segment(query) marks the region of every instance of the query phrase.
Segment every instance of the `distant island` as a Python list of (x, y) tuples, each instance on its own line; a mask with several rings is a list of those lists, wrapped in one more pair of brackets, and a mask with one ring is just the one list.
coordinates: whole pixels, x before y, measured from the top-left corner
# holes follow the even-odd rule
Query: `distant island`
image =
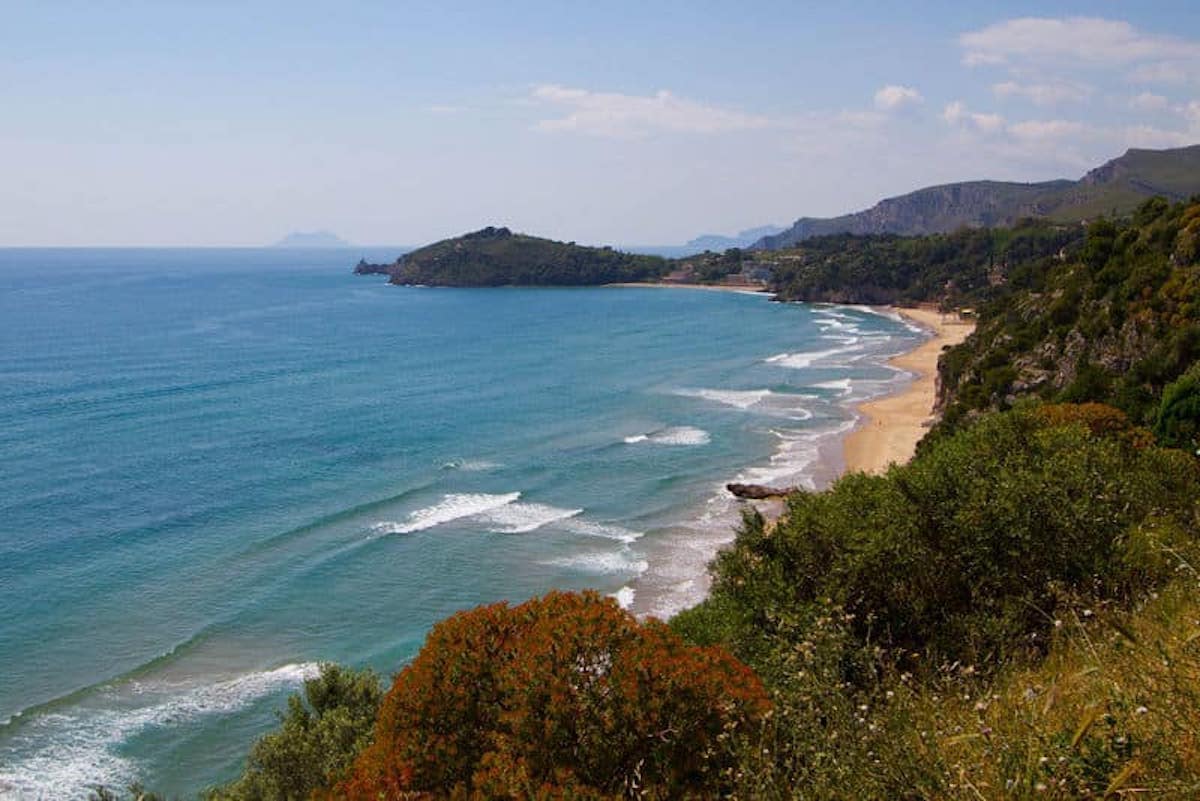
[(781, 233), (786, 229), (775, 225), (766, 225), (740, 231), (736, 236), (729, 236), (713, 234), (707, 234), (694, 238), (685, 244), (690, 253), (698, 253), (704, 251), (722, 251), (732, 248), (746, 248), (750, 247), (763, 238)]
[(352, 244), (330, 232), (324, 230), (309, 232), (292, 232), (273, 244), (273, 247), (284, 248), (345, 248), (352, 247)]
[(505, 227), (489, 227), (455, 238), (443, 240), (408, 253), (389, 264), (374, 264), (361, 260), (353, 271), (357, 274), (387, 274), (390, 283), (402, 285), (469, 286), (538, 285), (592, 285), (653, 280), (663, 277), (670, 270), (671, 262), (663, 257), (631, 254), (605, 247), (589, 247), (516, 233)]

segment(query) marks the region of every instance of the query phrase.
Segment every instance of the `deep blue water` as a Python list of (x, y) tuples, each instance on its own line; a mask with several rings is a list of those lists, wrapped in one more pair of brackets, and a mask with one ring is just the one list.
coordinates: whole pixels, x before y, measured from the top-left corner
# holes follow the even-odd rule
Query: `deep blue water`
[(854, 421), (847, 405), (904, 378), (880, 363), (920, 337), (900, 322), (860, 309), (778, 304), (746, 294), (656, 289), (404, 289), (349, 274), (354, 260), (394, 253), (255, 250), (0, 250), (0, 798), (83, 797), (89, 784), (141, 778), (162, 792), (189, 793), (235, 774), (252, 738), (270, 726), (284, 696), (323, 659), (372, 665), (388, 676), (413, 656), (432, 622), (462, 608), (503, 599), (518, 601), (553, 588), (598, 588), (640, 613), (667, 615), (703, 596), (707, 559), (731, 536), (738, 509), (719, 489), (731, 479), (814, 483), (836, 466), (836, 436)]

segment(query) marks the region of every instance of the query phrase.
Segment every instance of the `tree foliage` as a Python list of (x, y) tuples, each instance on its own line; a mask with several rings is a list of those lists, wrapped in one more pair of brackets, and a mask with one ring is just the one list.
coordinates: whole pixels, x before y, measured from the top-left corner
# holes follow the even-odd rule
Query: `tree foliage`
[(719, 746), (722, 735), (758, 719), (767, 709), (766, 695), (756, 676), (722, 650), (690, 646), (657, 620), (640, 623), (610, 600), (589, 592), (581, 594), (554, 593), (514, 607), (499, 603), (460, 613), (434, 626), (417, 658), (398, 675), (381, 708), (373, 744), (359, 757), (348, 780), (330, 796), (357, 799), (398, 798), (408, 793), (426, 793), (433, 797), (526, 798), (711, 797), (719, 792), (729, 757)]
[(771, 530), (752, 518), (732, 548), (717, 558), (712, 599), (678, 618), (677, 626), (702, 641), (710, 626), (719, 626), (722, 640), (757, 668), (770, 668), (764, 655), (778, 647), (788, 648), (833, 606), (844, 612), (846, 644), (843, 681), (869, 681), (872, 674), (849, 655), (886, 652), (909, 669), (954, 662), (989, 663), (1028, 651), (1039, 652), (1058, 605), (1071, 601), (1128, 602), (1166, 578), (1160, 547), (1176, 533), (1193, 525), (1200, 482), (1196, 464), (1180, 452), (1150, 447), (1126, 425), (1120, 412), (1093, 405), (1072, 415), (1060, 407), (1030, 408), (988, 417), (883, 476), (846, 475), (827, 492), (797, 495), (790, 501), (785, 521)]
[(440, 286), (464, 286), (481, 287), (514, 285), (537, 286), (577, 286), (640, 281), (655, 279), (669, 271), (671, 262), (661, 257), (626, 253), (607, 247), (588, 247), (515, 233), (506, 228), (489, 227), (463, 236), (438, 242), (404, 255), (390, 266), (359, 264), (359, 272), (387, 272), (392, 283)]
[(1010, 271), (1010, 281), (981, 306), (977, 333), (944, 356), (940, 370), (947, 403), (945, 431), (970, 415), (986, 409), (1005, 408), (1020, 397), (1031, 395), (1073, 403), (1100, 402), (1121, 408), (1137, 425), (1154, 426), (1165, 387), (1182, 376), (1200, 356), (1200, 203), (1171, 205), (1158, 198), (1145, 202), (1127, 222), (1097, 220), (1090, 225), (1079, 257), (1025, 265)]
[[(1188, 728), (1197, 711), (1195, 627), (1177, 625), (1170, 658), (1129, 632), (1134, 609), (1171, 589), (1193, 599), (1200, 470), (1189, 455), (1156, 446), (1118, 410), (1106, 406), (1022, 405), (1011, 412), (988, 414), (883, 476), (846, 475), (825, 492), (799, 494), (790, 500), (786, 517), (773, 527), (751, 513), (733, 546), (717, 559), (712, 596), (674, 619), (671, 626), (693, 642), (725, 645), (759, 673), (772, 693), (773, 713), (769, 723), (738, 738), (737, 798), (1104, 798), (1110, 787), (1194, 788), (1200, 771)], [(1112, 663), (1104, 681), (1089, 681), (1089, 695), (1056, 706), (1066, 679), (1048, 668), (1036, 681), (1025, 678), (1068, 633), (1078, 636), (1078, 654)], [(1119, 675), (1120, 665), (1154, 665), (1161, 675), (1139, 687)], [(1116, 650), (1097, 656), (1114, 636)]]
[(1200, 456), (1200, 362), (1198, 362), (1180, 378), (1166, 387), (1156, 419), (1154, 431), (1159, 440), (1168, 446), (1188, 449)]
[(281, 728), (263, 736), (252, 747), (243, 775), (228, 786), (211, 790), (206, 801), (303, 801), (319, 789), (329, 787), (342, 779), (353, 761), (370, 741), (376, 716), (384, 695), (378, 677), (370, 670), (357, 671), (334, 664), (323, 664), (318, 676), (305, 681), (302, 695), (289, 696), (287, 712), (281, 716)]
[(908, 303), (942, 301), (954, 304), (973, 303), (990, 296), (994, 283), (1007, 280), (1008, 273), (1025, 265), (1047, 266), (1062, 249), (1078, 249), (1083, 232), (1077, 227), (1027, 221), (1011, 228), (963, 229), (953, 233), (921, 236), (835, 234), (811, 238), (788, 250), (759, 255), (772, 266), (775, 275), (774, 288), (781, 299), (854, 303)]

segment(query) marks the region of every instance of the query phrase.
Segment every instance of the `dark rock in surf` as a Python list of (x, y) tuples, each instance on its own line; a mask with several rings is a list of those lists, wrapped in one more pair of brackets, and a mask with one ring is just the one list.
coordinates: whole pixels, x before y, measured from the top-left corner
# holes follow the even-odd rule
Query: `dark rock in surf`
[(781, 499), (799, 490), (795, 487), (777, 488), (760, 485), (736, 483), (730, 483), (726, 485), (726, 489), (737, 498), (747, 500), (766, 500)]

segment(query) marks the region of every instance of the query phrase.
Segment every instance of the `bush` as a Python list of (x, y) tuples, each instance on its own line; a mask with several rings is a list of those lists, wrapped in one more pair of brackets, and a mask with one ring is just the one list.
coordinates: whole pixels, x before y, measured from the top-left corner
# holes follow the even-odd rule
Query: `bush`
[[(1119, 414), (1091, 405), (1074, 413), (1052, 406), (986, 416), (970, 428), (935, 443), (910, 463), (882, 476), (848, 475), (824, 493), (794, 495), (785, 520), (773, 530), (746, 525), (732, 548), (717, 558), (712, 604), (738, 610), (724, 619), (744, 622), (723, 635), (736, 652), (773, 680), (763, 653), (790, 647), (833, 608), (845, 611), (850, 642), (915, 671), (953, 662), (997, 664), (1004, 658), (1043, 651), (1050, 619), (1060, 604), (1081, 599), (1125, 603), (1164, 580), (1169, 570), (1155, 555), (1153, 521), (1164, 517), (1191, 526), (1200, 485), (1195, 464), (1178, 452), (1152, 448), (1123, 430)], [(842, 680), (868, 686), (877, 671), (846, 651)], [(684, 620), (703, 620), (700, 610)]]
[[(733, 741), (738, 755), (735, 797), (821, 799), (1044, 797), (1105, 797), (1106, 788), (1146, 787), (1145, 775), (1167, 796), (1197, 785), (1194, 737), (1181, 734), (1197, 712), (1195, 684), (1172, 688), (1174, 679), (1195, 682), (1196, 624), (1175, 628), (1175, 647), (1188, 647), (1194, 660), (1182, 674), (1160, 658), (1160, 675), (1144, 689), (1121, 672), (1153, 661), (1163, 652), (1147, 643), (1134, 661), (1105, 666), (1099, 638), (1129, 629), (1130, 612), (1165, 587), (1195, 595), (1195, 531), (1200, 472), (1186, 455), (1154, 446), (1118, 409), (1091, 405), (1022, 405), (1012, 412), (989, 414), (927, 446), (912, 462), (880, 476), (846, 475), (825, 492), (792, 496), (786, 517), (773, 527), (748, 517), (733, 547), (718, 558), (711, 598), (671, 622), (682, 634), (706, 642), (723, 642), (760, 673), (772, 693), (772, 715), (762, 726), (743, 730)], [(1103, 677), (1061, 676), (1037, 667), (1069, 631), (1084, 640), (1073, 656), (1101, 662)], [(1173, 693), (1188, 693), (1189, 707), (1173, 717)], [(1068, 703), (1055, 701), (1066, 687), (1087, 687)], [(1158, 722), (1136, 712), (1138, 703), (1163, 713)]]
[(324, 664), (317, 677), (305, 681), (303, 695), (292, 695), (288, 700), (288, 710), (281, 718), (281, 728), (262, 737), (253, 745), (244, 774), (230, 785), (209, 791), (207, 801), (298, 801), (309, 798), (315, 791), (332, 785), (344, 778), (350, 765), (371, 739), (373, 725), (383, 697), (379, 678), (370, 670), (356, 671), (333, 664)]
[(1154, 428), (1154, 432), (1161, 443), (1170, 447), (1185, 448), (1200, 455), (1200, 362), (1190, 368), (1182, 377), (1168, 386), (1164, 391)]
[(372, 745), (359, 757), (348, 780), (330, 796), (357, 799), (397, 798), (416, 792), (438, 797), (528, 798), (533, 797), (611, 798), (636, 796), (646, 798), (710, 797), (720, 793), (731, 757), (720, 741), (730, 732), (759, 719), (769, 707), (764, 690), (755, 675), (722, 650), (689, 646), (664, 625), (652, 620), (642, 625), (610, 600), (591, 592), (580, 594), (555, 593), (512, 607), (501, 603), (458, 614), (434, 626), (416, 660), (401, 672), (383, 702)]

